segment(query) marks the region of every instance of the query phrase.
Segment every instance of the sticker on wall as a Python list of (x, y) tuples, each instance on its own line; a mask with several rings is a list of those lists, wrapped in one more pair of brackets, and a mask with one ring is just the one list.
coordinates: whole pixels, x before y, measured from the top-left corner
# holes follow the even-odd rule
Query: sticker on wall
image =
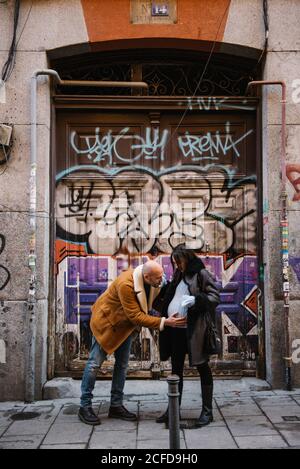
[(5, 364), (6, 362), (6, 348), (5, 341), (2, 339), (0, 339), (0, 364)]

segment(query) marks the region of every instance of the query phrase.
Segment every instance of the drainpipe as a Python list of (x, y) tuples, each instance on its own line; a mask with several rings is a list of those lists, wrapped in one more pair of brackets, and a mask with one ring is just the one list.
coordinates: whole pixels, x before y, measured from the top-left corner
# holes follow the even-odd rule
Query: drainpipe
[(287, 207), (286, 176), (286, 83), (283, 81), (264, 81), (253, 81), (249, 83), (246, 91), (246, 95), (251, 86), (277, 85), (281, 86), (282, 95), (281, 102), (281, 185), (281, 217), (280, 221), (281, 243), (282, 284), (284, 315), (285, 343), (285, 355), (283, 358), (285, 365), (285, 380), (287, 390), (292, 390), (292, 353), (290, 339), (289, 293), (290, 289), (289, 280), (289, 248), (288, 244), (289, 238), (289, 227)]
[(30, 206), (29, 210), (30, 232), (30, 238), (28, 264), (31, 270), (28, 299), (27, 305), (29, 326), (28, 333), (29, 351), (26, 365), (25, 402), (33, 402), (35, 398), (35, 376), (36, 334), (36, 309), (37, 305), (36, 292), (37, 278), (36, 261), (37, 257), (36, 250), (36, 235), (37, 231), (36, 220), (37, 198), (37, 81), (39, 76), (47, 76), (52, 77), (60, 86), (105, 87), (115, 87), (149, 89), (148, 84), (144, 82), (100, 81), (96, 81), (62, 80), (57, 72), (51, 69), (35, 70), (31, 80), (31, 142), (30, 165), (30, 179), (29, 183), (30, 189)]

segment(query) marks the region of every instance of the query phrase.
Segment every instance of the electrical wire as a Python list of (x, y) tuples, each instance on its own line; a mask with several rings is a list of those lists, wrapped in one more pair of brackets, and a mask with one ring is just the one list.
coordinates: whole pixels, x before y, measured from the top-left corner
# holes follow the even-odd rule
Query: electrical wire
[[(30, 210), (12, 210), (11, 207), (8, 206), (2, 203), (0, 203), (0, 215), (8, 212), (4, 212), (3, 209), (5, 209), (11, 213), (26, 214), (29, 216), (33, 215), (31, 214), (33, 213), (28, 211)], [(66, 220), (66, 216), (55, 216), (54, 214), (50, 215), (42, 215), (41, 212), (36, 211), (34, 212), (33, 212), (37, 218), (45, 219), (58, 220)]]
[[(12, 73), (15, 64), (15, 60), (17, 48), (27, 23), (30, 16), (33, 5), (33, 0), (32, 1), (29, 10), (28, 10), (26, 18), (19, 36), (18, 40), (16, 42), (16, 37), (19, 20), (20, 10), (20, 0), (15, 0), (14, 20), (13, 37), (9, 52), (8, 58), (4, 65), (2, 69), (1, 76), (2, 86), (10, 77)], [(4, 174), (7, 169), (7, 165), (11, 153), (12, 145), (9, 145), (8, 149), (1, 143), (2, 151), (6, 159), (0, 160), (0, 165), (6, 164), (6, 166), (3, 171), (0, 172), (0, 176)]]
[(258, 66), (262, 59), (265, 55), (267, 51), (268, 46), (269, 30), (269, 19), (268, 4), (268, 0), (263, 0), (263, 16), (265, 31), (265, 41), (263, 50), (261, 55), (259, 59), (256, 67)]
[(19, 43), (25, 28), (27, 23), (30, 16), (33, 5), (33, 0), (32, 0), (31, 4), (27, 13), (26, 19), (23, 26), (18, 39), (16, 45), (17, 47)]
[(268, 6), (268, 0), (263, 0), (263, 6), (264, 20), (265, 30), (268, 31), (269, 31), (269, 23)]
[[(29, 216), (28, 217), (32, 215), (33, 214), (28, 211), (30, 210), (12, 210), (11, 207), (8, 206), (4, 204), (0, 203), (0, 216), (5, 213), (8, 213), (4, 211), (2, 210), (5, 209), (10, 212), (9, 213), (26, 214)], [(34, 212), (34, 213), (37, 218), (46, 219), (56, 219), (54, 220), (61, 219), (65, 219), (65, 217), (64, 216), (60, 217), (57, 217), (49, 215), (43, 215), (39, 214), (42, 212), (36, 212), (38, 211)]]
[[(208, 66), (210, 62), (217, 42), (217, 38), (222, 24), (225, 17), (228, 11), (230, 6), (230, 2), (229, 2), (223, 14), (216, 33), (209, 55), (206, 62), (201, 76), (196, 87), (192, 96), (191, 95), (191, 100), (194, 98), (201, 84), (206, 72)], [(189, 107), (187, 106), (178, 124), (171, 134), (167, 142), (168, 143), (174, 136), (178, 129), (182, 123), (186, 115), (189, 110)]]
[(3, 82), (6, 82), (10, 77), (12, 73), (15, 64), (16, 50), (16, 36), (19, 18), (20, 8), (20, 0), (15, 0), (14, 18), (13, 35), (12, 41), (11, 44), (9, 51), (7, 60), (4, 65), (1, 72), (1, 78)]
[(257, 70), (258, 67), (262, 60), (265, 56), (268, 48), (269, 28), (269, 19), (268, 4), (268, 0), (263, 0), (263, 17), (265, 33), (265, 37), (264, 46), (259, 58), (254, 68), (252, 69), (251, 73), (254, 74)]

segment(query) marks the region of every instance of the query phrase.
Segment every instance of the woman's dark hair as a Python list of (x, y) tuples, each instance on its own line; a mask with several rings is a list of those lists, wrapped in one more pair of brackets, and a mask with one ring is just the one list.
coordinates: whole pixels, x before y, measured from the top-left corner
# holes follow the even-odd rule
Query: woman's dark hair
[(171, 260), (176, 262), (180, 260), (184, 260), (188, 263), (193, 260), (197, 257), (194, 251), (193, 251), (182, 246), (177, 246), (173, 251), (171, 255)]
[(171, 255), (171, 261), (174, 269), (174, 261), (177, 263), (178, 260), (182, 260), (186, 261), (187, 266), (191, 264), (191, 263), (195, 263), (199, 264), (201, 268), (206, 268), (200, 258), (196, 255), (194, 251), (185, 247), (181, 245), (178, 245), (173, 251)]

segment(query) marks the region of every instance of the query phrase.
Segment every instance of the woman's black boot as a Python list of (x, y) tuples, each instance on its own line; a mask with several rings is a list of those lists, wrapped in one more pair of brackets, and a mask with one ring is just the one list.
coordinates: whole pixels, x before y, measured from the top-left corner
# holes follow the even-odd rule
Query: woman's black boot
[(213, 385), (203, 385), (202, 387), (201, 385), (202, 393), (202, 411), (200, 417), (197, 419), (196, 424), (197, 427), (202, 427), (207, 425), (211, 423), (213, 420), (212, 402), (213, 396)]
[(156, 423), (168, 423), (169, 412), (169, 408), (167, 408), (167, 410), (161, 415), (156, 419)]
[[(159, 423), (164, 423), (168, 424), (169, 416), (169, 408), (167, 408), (167, 410), (160, 416), (156, 419), (156, 422)], [(179, 410), (179, 418), (181, 421), (181, 415)]]
[[(169, 407), (167, 407), (166, 411), (160, 416), (156, 419), (156, 422), (159, 423), (164, 423), (168, 424), (169, 416)], [(179, 419), (181, 419), (180, 409), (182, 397), (182, 386), (181, 384), (181, 389), (179, 390), (180, 394), (179, 399)]]
[[(169, 415), (169, 407), (167, 407), (166, 411), (156, 419), (156, 423), (167, 423), (168, 425)], [(182, 399), (183, 385), (183, 377), (180, 381), (179, 386), (179, 419), (181, 420), (180, 408)]]

